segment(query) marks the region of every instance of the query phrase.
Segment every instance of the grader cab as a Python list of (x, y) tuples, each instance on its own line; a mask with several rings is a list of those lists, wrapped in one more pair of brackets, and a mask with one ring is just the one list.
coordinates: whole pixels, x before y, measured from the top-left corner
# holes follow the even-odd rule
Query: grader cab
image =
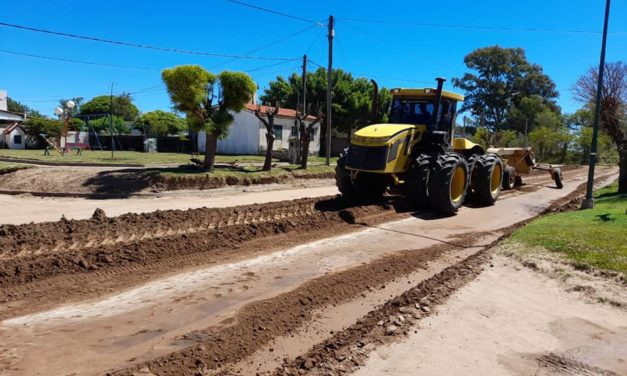
[(486, 152), (481, 146), (462, 138), (454, 138), (457, 103), (464, 100), (462, 95), (442, 90), (444, 79), (438, 78), (437, 88), (411, 89), (393, 89), (389, 123), (368, 125), (356, 132), (348, 148), (341, 155), (336, 166), (336, 183), (342, 195), (350, 199), (375, 199), (381, 196), (389, 189), (397, 189), (416, 207), (420, 208), (430, 205), (437, 211), (446, 214), (452, 214), (460, 208), (466, 199), (470, 199), (481, 205), (492, 205), (499, 196), (503, 177), (503, 162), (498, 155)]

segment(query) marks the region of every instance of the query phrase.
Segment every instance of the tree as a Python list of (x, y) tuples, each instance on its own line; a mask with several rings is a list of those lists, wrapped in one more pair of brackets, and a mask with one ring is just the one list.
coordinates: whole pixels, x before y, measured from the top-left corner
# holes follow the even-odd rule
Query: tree
[[(379, 99), (376, 119), (372, 119), (372, 101), (375, 88), (367, 78), (354, 78), (351, 74), (340, 69), (333, 69), (333, 101), (332, 105), (334, 129), (344, 133), (350, 136), (353, 130), (358, 129), (374, 122), (382, 122), (387, 120), (386, 112), (391, 100), (391, 92), (385, 88), (379, 89)], [(268, 88), (264, 90), (261, 100), (266, 103), (279, 103), (282, 107), (297, 109), (301, 108), (302, 80), (300, 74), (294, 73), (287, 78), (280, 76), (275, 80), (270, 82)], [(320, 109), (326, 101), (326, 71), (323, 67), (307, 74), (307, 102), (315, 105)], [(326, 121), (320, 134), (326, 135)], [(321, 136), (321, 147), (326, 144)]]
[(453, 78), (452, 83), (466, 92), (466, 98), (460, 111), (470, 111), (473, 116), (482, 120), (483, 125), (493, 132), (509, 129), (506, 122), (508, 114), (513, 106), (517, 106), (522, 98), (537, 96), (542, 99), (543, 104), (554, 110), (558, 110), (554, 100), (558, 95), (555, 84), (543, 71), (541, 67), (528, 61), (523, 48), (505, 48), (497, 46), (476, 49), (464, 57), (464, 61), (467, 67), (477, 73), (466, 73), (460, 78)]
[[(113, 115), (117, 116), (127, 121), (132, 121), (136, 120), (139, 114), (138, 108), (132, 103), (132, 97), (127, 93), (123, 93), (117, 96), (113, 96)], [(86, 115), (105, 114), (110, 112), (111, 108), (111, 97), (108, 95), (100, 95), (80, 105), (80, 115)]]
[[(619, 193), (627, 193), (627, 70), (627, 65), (624, 61), (606, 63), (604, 68), (603, 85), (601, 92), (600, 127), (611, 137), (617, 148), (619, 156)], [(599, 74), (599, 67), (591, 67), (584, 75), (580, 76), (573, 88), (575, 99), (594, 108)]]
[(274, 107), (266, 106), (257, 106), (254, 112), (255, 116), (263, 123), (266, 129), (266, 155), (262, 171), (270, 171), (272, 163), (273, 146), (275, 138), (274, 131), (274, 120), (275, 116), (280, 112), (280, 108), (278, 105)]
[(186, 120), (173, 113), (159, 110), (154, 111), (148, 112), (141, 115), (137, 123), (143, 127), (146, 134), (159, 136), (170, 135), (176, 135), (186, 130), (187, 126)]
[(26, 140), (25, 144), (38, 143), (42, 141), (41, 134), (45, 135), (45, 137), (51, 140), (57, 140), (61, 135), (63, 124), (60, 120), (55, 120), (42, 117), (30, 117), (23, 124), (26, 135)]
[(7, 97), (7, 110), (15, 113), (26, 114), (27, 118), (31, 117), (40, 118), (44, 117), (42, 114), (26, 105), (9, 97)]
[[(319, 106), (318, 111), (318, 115), (314, 118), (306, 113), (297, 112), (296, 121), (297, 128), (299, 132), (299, 142), (301, 169), (307, 169), (309, 152), (309, 147), (312, 136), (315, 130), (315, 125), (319, 123), (323, 120), (322, 110)], [(310, 121), (308, 125), (307, 125), (306, 121)]]
[[(244, 73), (224, 71), (218, 75), (209, 72), (197, 65), (184, 65), (162, 71), (162, 77), (175, 109), (186, 114), (189, 125), (196, 130), (204, 130), (207, 136), (206, 141), (206, 151), (203, 166), (209, 171), (213, 170), (218, 139), (227, 135), (228, 129), (233, 120), (230, 111), (240, 112), (251, 99), (257, 87), (251, 77)], [(220, 86), (219, 95), (215, 94), (218, 84)]]

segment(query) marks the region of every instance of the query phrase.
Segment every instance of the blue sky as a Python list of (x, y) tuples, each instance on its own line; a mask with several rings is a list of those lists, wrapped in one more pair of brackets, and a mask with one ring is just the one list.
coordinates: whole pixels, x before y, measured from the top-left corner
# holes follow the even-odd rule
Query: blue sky
[[(565, 112), (574, 112), (579, 106), (568, 91), (579, 75), (592, 65), (598, 64), (604, 4), (604, 0), (456, 1), (439, 2), (425, 1), (297, 1), (243, 0), (253, 4), (304, 18), (325, 22), (330, 13), (336, 18), (335, 67), (376, 80), (385, 87), (426, 87), (436, 76), (455, 77), (464, 74), (463, 57), (475, 48), (493, 45), (524, 48), (530, 61), (542, 65), (546, 73), (553, 78), (561, 92), (559, 103)], [(66, 0), (62, 2), (0, 0), (0, 22), (156, 46), (230, 54), (249, 54), (268, 57), (299, 58), (306, 52), (315, 63), (326, 65), (326, 29), (313, 24), (252, 9), (224, 0), (200, 1), (111, 1), (103, 2)], [(235, 60), (227, 58), (172, 53), (114, 45), (0, 27), (0, 50), (107, 64), (149, 68), (145, 69), (127, 69), (68, 63), (0, 53), (0, 89), (7, 89), (10, 96), (48, 115), (52, 115), (58, 99), (80, 96), (87, 98), (108, 93), (112, 82), (114, 92), (131, 92), (140, 110), (168, 109), (171, 105), (160, 78), (160, 69), (182, 64), (199, 64), (212, 71), (231, 70), (248, 70), (262, 90), (274, 77), (300, 70), (300, 61)], [(612, 7), (607, 52), (607, 61), (627, 60), (627, 2), (614, 0)], [(355, 19), (427, 24), (448, 24), (456, 27), (445, 27), (359, 22)], [(525, 31), (519, 29), (537, 29), (594, 31), (590, 33)], [(252, 51), (300, 31), (296, 36), (257, 51)], [(470, 29), (459, 26), (481, 26), (516, 30)]]

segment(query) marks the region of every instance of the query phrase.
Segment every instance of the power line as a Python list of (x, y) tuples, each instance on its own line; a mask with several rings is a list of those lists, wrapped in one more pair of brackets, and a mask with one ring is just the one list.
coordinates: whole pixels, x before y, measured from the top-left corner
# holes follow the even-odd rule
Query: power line
[(283, 58), (256, 56), (251, 56), (231, 54), (207, 52), (182, 49), (156, 46), (120, 41), (111, 40), (102, 38), (48, 30), (2, 22), (0, 22), (0, 26), (1, 26), (42, 33), (72, 38), (92, 41), (117, 45), (161, 51), (176, 53), (198, 55), (217, 57), (224, 57), (238, 59), (288, 61), (299, 60), (299, 58)]
[(277, 11), (265, 8), (255, 5), (236, 0), (227, 0), (227, 1), (247, 7), (251, 8), (265, 12), (281, 16), (288, 18), (297, 20), (305, 22), (312, 23), (318, 26), (325, 26), (324, 24), (318, 21), (313, 20), (305, 18), (298, 16), (292, 15)]
[[(597, 31), (574, 29), (556, 29), (542, 28), (508, 27), (473, 25), (449, 24), (425, 23), (421, 23), (398, 21), (351, 18), (340, 18), (340, 20), (348, 22), (366, 23), (383, 24), (405, 26), (428, 27), (463, 29), (474, 30), (497, 31), (531, 32), (552, 33), (564, 33), (587, 34), (601, 34)], [(621, 32), (616, 32), (612, 34), (625, 34)]]
[[(264, 49), (285, 41), (303, 33), (317, 26), (315, 25), (311, 25), (307, 27), (290, 34), (275, 41), (262, 46), (252, 50), (244, 53), (244, 55), (249, 55), (255, 53)], [(237, 59), (230, 59), (226, 61), (209, 68), (211, 70), (217, 68)], [(290, 61), (292, 60), (287, 60)]]
[(159, 71), (159, 68), (144, 67), (113, 64), (99, 63), (69, 59), (31, 54), (19, 52), (0, 49), (0, 53), (11, 54), (13, 55), (29, 57), (43, 59), (57, 61), (75, 63), (88, 65), (109, 67), (116, 68), (131, 69), (142, 70)]

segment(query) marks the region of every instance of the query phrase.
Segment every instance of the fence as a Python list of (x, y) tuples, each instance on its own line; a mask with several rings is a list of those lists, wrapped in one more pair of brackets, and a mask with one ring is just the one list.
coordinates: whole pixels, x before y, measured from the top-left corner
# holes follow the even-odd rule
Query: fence
[[(193, 143), (189, 140), (182, 140), (176, 136), (162, 136), (157, 138), (157, 150), (160, 152), (183, 153), (191, 153), (193, 149)], [(144, 143), (145, 137), (141, 135), (115, 135), (113, 139), (116, 150), (129, 151), (144, 151)], [(97, 140), (95, 135), (90, 133), (89, 142), (92, 150), (99, 150), (100, 146), (106, 150), (111, 150), (111, 137), (108, 135), (98, 135)]]

